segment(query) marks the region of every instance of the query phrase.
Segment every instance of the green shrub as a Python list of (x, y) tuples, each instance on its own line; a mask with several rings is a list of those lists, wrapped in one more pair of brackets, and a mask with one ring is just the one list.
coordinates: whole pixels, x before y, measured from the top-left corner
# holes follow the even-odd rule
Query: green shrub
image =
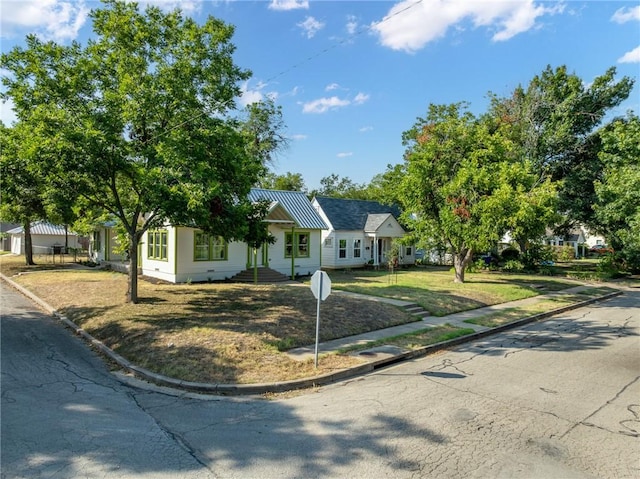
[(486, 269), (486, 265), (485, 261), (481, 258), (480, 258), (468, 264), (466, 268), (466, 271), (470, 273), (475, 273), (480, 272), (485, 269)]
[(513, 273), (522, 272), (524, 269), (524, 265), (520, 261), (514, 260), (507, 260), (503, 266), (503, 271)]
[(573, 247), (568, 245), (562, 246), (553, 246), (554, 261), (565, 262), (575, 259), (575, 251)]

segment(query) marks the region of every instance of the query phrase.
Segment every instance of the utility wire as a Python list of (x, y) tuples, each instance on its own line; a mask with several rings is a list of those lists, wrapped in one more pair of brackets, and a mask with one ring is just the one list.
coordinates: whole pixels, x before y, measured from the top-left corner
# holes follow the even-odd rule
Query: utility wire
[[(266, 79), (264, 83), (267, 84), (314, 60), (347, 43), (366, 32), (372, 31), (376, 27), (410, 10), (423, 2), (423, 0), (418, 0), (412, 3), (377, 22), (362, 27), (349, 36), (327, 47), (279, 72)], [(149, 139), (150, 142), (205, 115), (208, 112), (204, 111), (164, 131)], [(215, 102), (213, 107), (226, 107), (229, 103), (233, 102), (235, 98), (223, 101)]]

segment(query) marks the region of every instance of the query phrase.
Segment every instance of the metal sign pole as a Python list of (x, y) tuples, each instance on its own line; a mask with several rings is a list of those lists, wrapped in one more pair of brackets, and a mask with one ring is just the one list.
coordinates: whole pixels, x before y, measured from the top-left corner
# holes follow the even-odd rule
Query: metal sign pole
[(322, 299), (323, 285), (323, 278), (320, 274), (319, 281), (319, 290), (317, 300), (317, 307), (316, 330), (315, 353), (315, 368), (318, 369), (318, 356), (319, 336), (320, 314), (320, 304)]

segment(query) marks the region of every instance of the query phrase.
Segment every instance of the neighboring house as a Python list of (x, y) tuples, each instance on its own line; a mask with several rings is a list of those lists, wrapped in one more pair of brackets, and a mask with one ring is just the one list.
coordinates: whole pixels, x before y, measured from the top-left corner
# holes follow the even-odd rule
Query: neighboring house
[(570, 246), (574, 249), (576, 257), (584, 256), (585, 252), (580, 248), (585, 242), (585, 235), (582, 228), (577, 228), (568, 232), (565, 236), (561, 236), (554, 234), (551, 230), (547, 230), (545, 238), (545, 244), (553, 246)]
[(289, 277), (311, 275), (321, 267), (321, 231), (327, 227), (304, 193), (300, 192), (252, 189), (248, 198), (253, 202), (267, 201), (271, 204), (265, 221), (276, 240), (274, 244), (265, 244), (255, 256), (251, 247), (241, 241), (225, 242), (222, 237), (207, 234), (195, 228), (169, 225), (146, 232), (142, 239), (140, 267), (144, 275), (175, 283), (207, 281), (230, 279), (244, 271), (252, 268), (257, 255), (257, 268), (269, 268)]
[[(397, 208), (384, 205), (374, 201), (343, 199), (324, 197), (317, 197), (311, 202), (329, 228), (322, 232), (322, 268), (339, 268), (362, 267), (368, 264), (378, 266), (387, 262), (387, 254), (394, 240), (401, 238), (407, 233), (397, 220), (400, 212)], [(399, 264), (415, 264), (415, 246), (402, 246)]]
[(11, 251), (11, 236), (8, 232), (9, 230), (14, 229), (20, 226), (19, 224), (15, 223), (10, 223), (0, 222), (0, 251)]
[[(78, 234), (68, 231), (65, 232), (65, 227), (61, 225), (55, 225), (42, 221), (31, 223), (31, 233), (33, 254), (48, 254), (59, 253), (64, 249), (65, 243), (65, 235), (69, 248), (79, 248)], [(15, 254), (25, 254), (25, 238), (23, 225), (10, 230), (6, 232), (11, 236), (11, 252)]]
[(89, 245), (89, 255), (90, 259), (96, 262), (108, 262), (112, 261), (121, 262), (126, 259), (125, 253), (121, 252), (120, 244), (115, 229), (116, 221), (109, 221), (99, 226), (92, 232)]
[(606, 246), (606, 241), (603, 235), (596, 234), (592, 234), (589, 230), (585, 228), (584, 230), (585, 242), (589, 248), (596, 246)]

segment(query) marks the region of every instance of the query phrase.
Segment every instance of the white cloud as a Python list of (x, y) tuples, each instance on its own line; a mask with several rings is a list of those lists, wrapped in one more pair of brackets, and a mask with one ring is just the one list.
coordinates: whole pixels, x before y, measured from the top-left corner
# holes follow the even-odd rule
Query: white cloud
[(293, 140), (305, 140), (309, 137), (307, 135), (303, 134), (293, 134), (295, 135), (291, 135), (289, 138)]
[(309, 16), (303, 21), (296, 25), (303, 29), (307, 37), (310, 38), (314, 37), (317, 32), (324, 28), (325, 24), (317, 20), (313, 16)]
[(339, 158), (343, 158), (353, 156), (353, 152), (341, 152), (336, 155)]
[(265, 96), (271, 99), (275, 100), (279, 97), (278, 93), (273, 91), (264, 93), (263, 90), (266, 88), (267, 84), (263, 82), (259, 82), (255, 87), (251, 88), (249, 86), (249, 81), (247, 81), (242, 84), (241, 89), (241, 95), (239, 99), (240, 105), (244, 107), (250, 104), (258, 102), (264, 99)]
[(620, 58), (618, 59), (618, 63), (640, 63), (640, 46), (639, 46), (634, 49), (626, 53)]
[(199, 11), (203, 0), (125, 0), (129, 3), (134, 1), (140, 5), (142, 11), (148, 5), (155, 6), (165, 11), (172, 11), (178, 8), (183, 12), (189, 14)]
[(620, 24), (635, 20), (640, 21), (640, 4), (639, 6), (626, 8), (626, 7), (621, 8), (616, 11), (610, 20)]
[(334, 110), (341, 107), (348, 106), (350, 103), (350, 101), (345, 99), (341, 99), (336, 96), (326, 98), (322, 98), (308, 102), (303, 104), (303, 113), (324, 113), (330, 110)]
[(373, 127), (371, 126), (364, 126), (359, 129), (359, 132), (365, 133), (364, 132), (372, 131), (373, 129)]
[[(360, 105), (369, 100), (370, 96), (363, 93), (358, 93), (353, 100), (346, 99), (342, 99), (336, 96), (320, 98), (306, 103), (299, 103), (303, 105), (303, 113), (326, 113), (327, 111), (334, 110), (351, 105)], [(336, 84), (331, 84), (329, 87), (336, 85), (336, 87), (330, 89), (341, 88)]]
[(283, 11), (297, 9), (308, 9), (309, 5), (308, 0), (272, 0), (268, 7), (270, 9)]
[(347, 18), (346, 30), (349, 35), (353, 35), (357, 32), (358, 28), (358, 24), (356, 16), (350, 15)]
[(370, 96), (370, 95), (359, 92), (353, 100), (355, 104), (362, 104), (369, 100)]
[(0, 101), (0, 119), (4, 124), (6, 126), (11, 126), (17, 119), (14, 109), (13, 101), (10, 98), (5, 101)]
[(331, 83), (325, 87), (325, 91), (329, 91), (336, 90), (340, 88), (340, 85), (336, 83)]
[(372, 24), (371, 28), (379, 36), (381, 44), (392, 49), (414, 52), (422, 48), (428, 43), (445, 36), (450, 27), (459, 27), (462, 22), (471, 21), (476, 28), (484, 27), (496, 32), (492, 36), (493, 41), (505, 41), (518, 34), (534, 28), (539, 17), (561, 13), (564, 9), (564, 4), (560, 3), (548, 7), (533, 0), (514, 1), (510, 0), (496, 0), (479, 2), (464, 0), (441, 0), (425, 1), (416, 5), (415, 0), (403, 0), (392, 7), (382, 21)]
[(8, 3), (4, 2), (1, 18), (0, 29), (2, 37), (8, 37), (30, 33), (34, 33), (44, 40), (54, 40), (60, 42), (77, 38), (79, 31), (86, 22), (90, 10), (83, 1), (47, 0), (25, 0), (18, 2), (10, 2), (10, 9)]

